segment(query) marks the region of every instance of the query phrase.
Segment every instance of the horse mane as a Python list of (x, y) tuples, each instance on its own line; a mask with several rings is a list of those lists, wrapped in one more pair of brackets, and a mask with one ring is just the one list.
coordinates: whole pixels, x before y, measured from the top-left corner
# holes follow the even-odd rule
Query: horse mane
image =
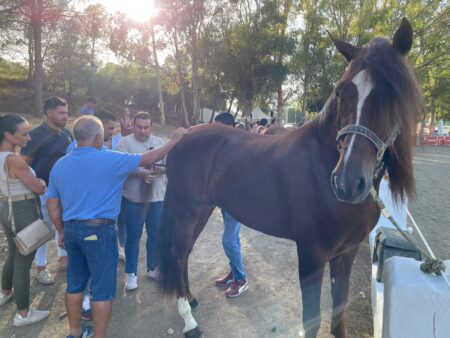
[(390, 41), (384, 38), (374, 38), (370, 43), (363, 56), (363, 62), (370, 73), (375, 85), (376, 93), (380, 107), (375, 107), (379, 112), (390, 111), (389, 118), (379, 119), (383, 130), (392, 130), (396, 123), (400, 120), (400, 132), (393, 145), (388, 148), (384, 159), (390, 179), (390, 187), (395, 200), (404, 200), (406, 196), (413, 197), (415, 193), (415, 184), (412, 159), (412, 153), (417, 125), (424, 111), (424, 105), (422, 93), (413, 70), (405, 56), (395, 49)]

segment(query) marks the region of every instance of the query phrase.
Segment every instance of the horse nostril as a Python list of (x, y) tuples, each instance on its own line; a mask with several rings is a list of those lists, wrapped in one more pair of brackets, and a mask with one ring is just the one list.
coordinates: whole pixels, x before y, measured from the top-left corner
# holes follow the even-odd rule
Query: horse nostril
[(361, 177), (355, 191), (358, 195), (364, 193), (366, 189), (366, 185), (367, 186), (365, 178)]

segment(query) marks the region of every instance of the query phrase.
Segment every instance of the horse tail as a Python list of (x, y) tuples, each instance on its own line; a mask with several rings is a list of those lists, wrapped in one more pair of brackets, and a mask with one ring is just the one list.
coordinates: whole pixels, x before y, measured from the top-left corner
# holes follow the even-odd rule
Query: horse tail
[(175, 212), (171, 198), (172, 194), (170, 190), (170, 182), (167, 187), (162, 213), (157, 248), (157, 255), (159, 263), (159, 276), (158, 281), (159, 291), (165, 296), (171, 296), (177, 291), (181, 276), (180, 269), (178, 262), (177, 252), (174, 241), (174, 237), (176, 229), (176, 221)]

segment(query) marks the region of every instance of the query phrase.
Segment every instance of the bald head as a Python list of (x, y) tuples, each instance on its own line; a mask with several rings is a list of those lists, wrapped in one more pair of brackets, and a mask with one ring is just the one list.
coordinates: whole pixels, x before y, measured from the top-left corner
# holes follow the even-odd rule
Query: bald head
[(98, 142), (101, 141), (100, 148), (101, 148), (103, 142), (104, 136), (104, 130), (101, 121), (97, 117), (89, 115), (85, 115), (80, 117), (74, 122), (73, 129), (74, 136), (78, 146), (94, 146), (99, 148)]

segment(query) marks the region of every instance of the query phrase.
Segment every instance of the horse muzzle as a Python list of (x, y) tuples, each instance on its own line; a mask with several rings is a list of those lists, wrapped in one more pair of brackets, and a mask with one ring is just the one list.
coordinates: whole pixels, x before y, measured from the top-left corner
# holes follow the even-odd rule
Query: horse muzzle
[(372, 181), (372, 177), (369, 178), (364, 175), (356, 175), (358, 174), (349, 175), (339, 171), (340, 170), (334, 170), (331, 176), (331, 186), (334, 193), (336, 197), (339, 201), (356, 204), (363, 202), (368, 196), (373, 183)]

